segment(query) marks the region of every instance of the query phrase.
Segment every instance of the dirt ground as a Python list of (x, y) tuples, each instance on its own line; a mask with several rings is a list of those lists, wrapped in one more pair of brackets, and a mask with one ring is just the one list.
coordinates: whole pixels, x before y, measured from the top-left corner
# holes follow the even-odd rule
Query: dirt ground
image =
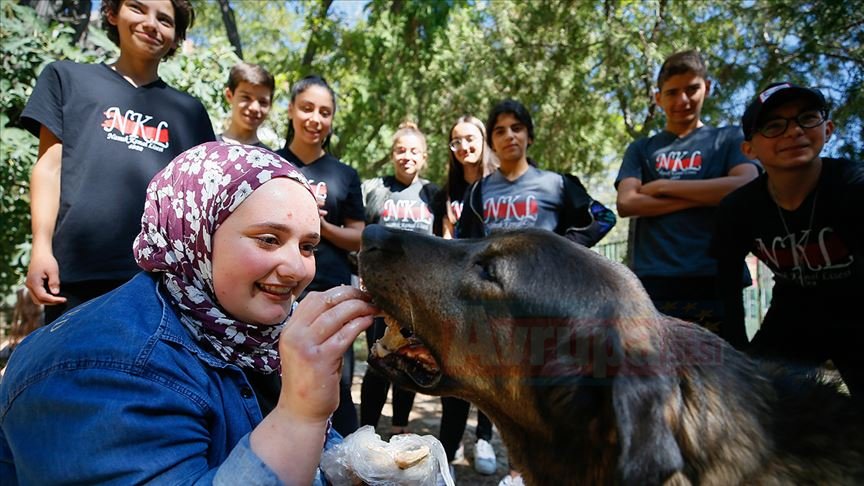
[[(473, 468), (473, 453), (474, 431), (476, 427), (476, 408), (472, 406), (463, 440), (465, 459), (454, 462), (455, 484), (461, 486), (497, 486), (498, 482), (509, 472), (506, 451), (497, 429), (493, 429), (493, 435), (491, 443), (498, 459), (498, 471), (493, 475), (480, 475)], [(437, 437), (440, 425), (441, 407), (440, 398), (417, 393), (412, 411), (409, 417), (408, 432), (423, 435), (430, 434)], [(392, 417), (391, 394), (388, 394), (387, 402), (382, 412), (382, 416), (376, 431), (384, 440), (389, 440), (391, 433), (391, 421)], [(352, 395), (359, 414), (360, 390), (363, 375), (367, 366), (365, 361), (358, 360), (355, 365), (354, 377), (352, 385)]]

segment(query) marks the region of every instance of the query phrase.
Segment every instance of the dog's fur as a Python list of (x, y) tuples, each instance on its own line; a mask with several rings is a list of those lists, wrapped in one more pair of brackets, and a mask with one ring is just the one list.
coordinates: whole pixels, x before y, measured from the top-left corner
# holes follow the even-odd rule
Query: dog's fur
[(365, 230), (359, 268), (365, 285), (379, 306), (422, 340), (440, 365), (440, 376), (419, 386), (396, 353), (369, 362), (400, 385), (426, 394), (459, 396), (479, 406), (498, 427), (514, 465), (531, 485), (588, 484), (864, 484), (864, 427), (851, 399), (830, 383), (755, 362), (700, 327), (657, 313), (637, 279), (628, 269), (549, 232), (528, 230), (497, 234), (482, 240), (449, 241), (371, 226)]

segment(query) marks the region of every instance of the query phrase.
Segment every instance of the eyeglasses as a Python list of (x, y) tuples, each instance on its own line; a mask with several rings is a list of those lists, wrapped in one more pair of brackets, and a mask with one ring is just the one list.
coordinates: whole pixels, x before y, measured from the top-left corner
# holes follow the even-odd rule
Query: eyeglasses
[(470, 145), (474, 140), (474, 136), (469, 136), (462, 138), (453, 138), (448, 145), (451, 151), (455, 152), (460, 149), (464, 145)]
[(803, 129), (813, 128), (822, 124), (827, 120), (825, 120), (826, 112), (819, 110), (809, 110), (801, 113), (791, 118), (775, 118), (766, 122), (756, 131), (766, 138), (775, 138), (780, 136), (786, 132), (790, 121), (795, 121), (796, 124)]

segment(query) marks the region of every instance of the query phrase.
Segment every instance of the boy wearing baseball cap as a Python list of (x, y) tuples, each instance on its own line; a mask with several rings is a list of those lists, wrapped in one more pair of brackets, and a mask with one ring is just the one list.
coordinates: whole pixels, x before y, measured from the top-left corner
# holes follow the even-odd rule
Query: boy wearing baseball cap
[(747, 253), (751, 252), (773, 271), (775, 283), (770, 308), (750, 347), (751, 353), (809, 365), (818, 365), (829, 359), (833, 361), (853, 396), (862, 400), (864, 380), (864, 335), (860, 309), (864, 277), (864, 165), (847, 160), (820, 157), (820, 152), (834, 130), (825, 98), (819, 90), (786, 83), (775, 83), (760, 92), (749, 104), (742, 118), (744, 137), (741, 150), (749, 159), (759, 159), (765, 171), (763, 175), (727, 196), (718, 208), (717, 228), (712, 243), (712, 253), (720, 260), (719, 280), (726, 303), (728, 326), (743, 326), (744, 316), (737, 269)]

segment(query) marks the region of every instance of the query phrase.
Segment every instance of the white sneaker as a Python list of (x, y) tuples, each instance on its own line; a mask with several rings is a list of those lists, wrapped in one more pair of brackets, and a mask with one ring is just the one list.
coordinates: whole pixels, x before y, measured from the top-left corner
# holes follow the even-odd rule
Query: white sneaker
[(450, 463), (457, 462), (464, 460), (464, 446), (461, 442), (459, 446), (459, 447), (455, 453), (454, 458)]
[(499, 482), (498, 486), (525, 486), (521, 474), (514, 476), (509, 474)]
[(483, 439), (478, 439), (475, 445), (474, 456), (474, 470), (480, 474), (487, 475), (491, 475), (495, 473), (497, 469), (497, 461), (495, 451), (489, 442)]

